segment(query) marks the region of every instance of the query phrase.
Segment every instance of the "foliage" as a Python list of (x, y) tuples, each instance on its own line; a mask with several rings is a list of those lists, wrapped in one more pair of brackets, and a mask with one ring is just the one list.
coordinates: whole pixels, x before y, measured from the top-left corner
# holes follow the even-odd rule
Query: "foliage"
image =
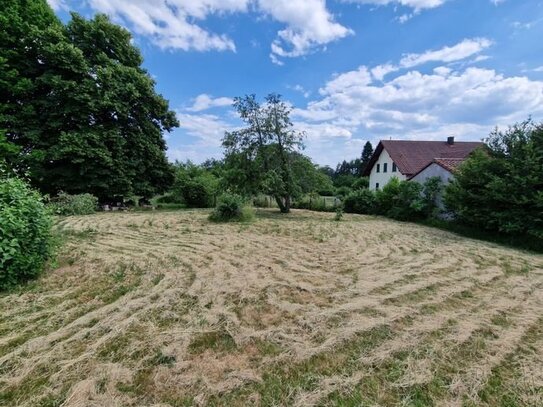
[(452, 211), (460, 222), (475, 227), (515, 235), (529, 235), (543, 240), (543, 124), (536, 124), (529, 120), (513, 126), (502, 132), (497, 129), (491, 133), (487, 141), (488, 149), (474, 152), (461, 166), (453, 182), (445, 189), (445, 205)]
[[(297, 198), (293, 203), (292, 207), (299, 209), (306, 209), (314, 211), (327, 212), (334, 212), (338, 206), (336, 202), (334, 197), (329, 197), (321, 196), (315, 193), (310, 193)], [(327, 198), (331, 198), (334, 199), (333, 205), (327, 204)]]
[(55, 195), (61, 190), (73, 194), (89, 192), (103, 199), (113, 196), (134, 194), (147, 197), (165, 190), (173, 180), (173, 173), (165, 155), (166, 146), (162, 134), (178, 125), (174, 112), (169, 110), (167, 101), (155, 92), (155, 83), (146, 70), (141, 67), (143, 60), (139, 50), (133, 46), (130, 32), (112, 23), (105, 15), (98, 15), (88, 21), (75, 13), (66, 25), (58, 19), (45, 1), (5, 0), (0, 15), (0, 129), (5, 129), (7, 142), (18, 148), (21, 153), (11, 154), (9, 165), (22, 173), (28, 172), (31, 182), (45, 193)]
[(85, 215), (94, 213), (98, 207), (98, 198), (89, 193), (74, 195), (72, 195), (62, 192), (59, 195), (51, 200), (50, 206), (54, 214), (67, 216), (72, 215)]
[(334, 220), (338, 222), (342, 220), (344, 213), (344, 211), (342, 207), (340, 206), (341, 207), (337, 207), (336, 210), (334, 218)]
[(374, 192), (368, 189), (360, 189), (352, 192), (344, 198), (343, 204), (345, 212), (351, 213), (366, 214), (370, 214), (374, 213), (376, 200)]
[(299, 157), (295, 153), (303, 146), (302, 141), (303, 135), (293, 130), (293, 125), (290, 119), (290, 107), (276, 94), (270, 94), (265, 99), (265, 103), (261, 105), (254, 95), (235, 98), (234, 106), (246, 126), (245, 128), (226, 133), (223, 142), (228, 170), (226, 176), (229, 182), (236, 189), (250, 194), (263, 193), (273, 195), (282, 213), (289, 212), (293, 196), (301, 192), (293, 173), (293, 160)]
[(217, 205), (209, 217), (209, 219), (215, 222), (227, 222), (231, 221), (246, 222), (250, 221), (254, 219), (254, 213), (253, 209), (247, 206), (244, 198), (240, 195), (228, 193), (225, 193), (218, 198)]
[(211, 172), (207, 170), (202, 166), (196, 165), (189, 161), (185, 163), (176, 162), (175, 167), (175, 179), (172, 191), (172, 195), (181, 199), (190, 207), (212, 207), (216, 196), (220, 189), (220, 179)]
[(51, 220), (47, 210), (39, 194), (31, 189), (25, 182), (18, 178), (0, 178), (0, 290), (7, 289), (27, 280), (36, 277), (42, 270), (50, 254), (51, 244)]
[[(411, 221), (423, 218), (425, 213), (425, 206), (422, 194), (423, 186), (417, 182), (404, 182), (398, 182), (398, 187), (394, 190), (396, 194), (392, 198), (392, 203), (388, 211), (384, 212), (384, 215), (398, 220)], [(383, 204), (378, 192), (378, 200), (382, 206)], [(386, 187), (382, 189), (384, 191)]]
[(408, 181), (401, 181), (395, 177), (390, 180), (382, 190), (372, 191), (366, 188), (356, 190), (349, 194), (344, 200), (344, 207), (346, 212), (364, 214), (377, 214), (400, 220), (419, 220), (431, 217), (436, 215), (437, 202), (441, 188), (441, 180), (438, 178), (429, 178), (424, 184)]
[(359, 189), (368, 188), (369, 186), (369, 177), (361, 177), (356, 179), (352, 186), (353, 189)]
[(352, 193), (353, 189), (351, 187), (345, 186), (341, 186), (336, 189), (336, 194), (334, 195), (341, 199), (343, 199), (351, 193)]
[(319, 167), (311, 162), (310, 158), (298, 153), (292, 153), (292, 171), (296, 189), (293, 197), (296, 198), (299, 194), (314, 193), (325, 196), (329, 196), (334, 195), (334, 186), (331, 177), (319, 170)]

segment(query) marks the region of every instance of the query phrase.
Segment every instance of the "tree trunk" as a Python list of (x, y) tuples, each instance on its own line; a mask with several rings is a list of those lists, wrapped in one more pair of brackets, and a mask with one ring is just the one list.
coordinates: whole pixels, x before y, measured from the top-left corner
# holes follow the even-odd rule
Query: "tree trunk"
[(290, 197), (285, 197), (285, 201), (283, 201), (282, 197), (277, 195), (274, 196), (281, 213), (289, 213), (290, 211)]

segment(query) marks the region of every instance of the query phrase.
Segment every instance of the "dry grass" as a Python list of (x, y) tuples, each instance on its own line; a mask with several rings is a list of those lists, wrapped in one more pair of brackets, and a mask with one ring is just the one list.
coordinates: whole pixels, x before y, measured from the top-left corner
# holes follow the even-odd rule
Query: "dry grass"
[(209, 224), (204, 211), (157, 213), (109, 213), (60, 219), (56, 226), (70, 237), (56, 268), (26, 288), (0, 297), (0, 406), (121, 406), (246, 405), (435, 406), (543, 406), (543, 256), (533, 255), (420, 226), (361, 216), (346, 216), (342, 222), (332, 222), (333, 215), (297, 211), (287, 216), (261, 210), (254, 224)]

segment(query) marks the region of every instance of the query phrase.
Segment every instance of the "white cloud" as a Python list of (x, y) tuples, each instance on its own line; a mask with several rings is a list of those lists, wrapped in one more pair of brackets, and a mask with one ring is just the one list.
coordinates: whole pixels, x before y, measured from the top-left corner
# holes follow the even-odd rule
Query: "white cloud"
[(349, 35), (354, 32), (334, 21), (332, 14), (328, 11), (324, 0), (258, 0), (259, 10), (270, 16), (275, 20), (286, 24), (288, 27), (278, 32), (278, 37), (271, 45), (271, 57), (273, 62), (280, 62), (279, 57), (295, 57), (304, 55), (318, 47), (323, 46), (331, 42)]
[(231, 106), (233, 102), (233, 99), (226, 97), (222, 97), (214, 98), (209, 95), (205, 94), (200, 94), (195, 98), (192, 106), (186, 109), (188, 111), (195, 112), (199, 112), (214, 107), (220, 107)]
[[(488, 135), (495, 125), (503, 126), (525, 119), (531, 115), (536, 119), (543, 118), (543, 81), (532, 80), (523, 76), (507, 77), (491, 69), (484, 69), (471, 66), (454, 68), (440, 65), (427, 74), (413, 68), (386, 81), (382, 73), (390, 70), (387, 66), (369, 67), (365, 66), (334, 76), (320, 90), (320, 98), (310, 101), (305, 109), (293, 109), (293, 116), (296, 126), (308, 132), (308, 151), (315, 155), (317, 162), (331, 164), (342, 159), (358, 155), (359, 151), (353, 151), (345, 156), (345, 144), (356, 145), (362, 139), (378, 140), (392, 138), (441, 140), (450, 134), (465, 140), (478, 140)], [(440, 53), (443, 60), (449, 60), (470, 54), (470, 52)], [(407, 59), (411, 65), (415, 61), (424, 62), (426, 58), (412, 58)], [(431, 51), (419, 55), (437, 55)], [(326, 144), (329, 148), (320, 148)]]
[[(327, 44), (351, 34), (351, 30), (334, 21), (334, 17), (327, 8), (324, 0), (152, 0), (86, 0), (93, 10), (107, 14), (137, 34), (150, 38), (155, 44), (164, 49), (170, 49), (206, 51), (210, 50), (225, 51), (236, 51), (236, 46), (232, 38), (223, 33), (214, 33), (202, 25), (208, 17), (239, 13), (256, 13), (258, 19), (265, 15), (284, 25), (271, 45), (271, 58), (273, 63), (282, 64), (281, 58), (301, 56), (323, 47)], [(56, 10), (66, 2), (75, 2), (75, 0), (47, 0)]]
[(540, 66), (536, 68), (533, 69), (534, 72), (543, 72), (543, 65), (541, 66)]
[(399, 5), (412, 8), (417, 12), (424, 9), (429, 9), (433, 8), (438, 7), (444, 4), (448, 0), (345, 0), (353, 3), (365, 4), (369, 4), (374, 5), (383, 6), (391, 4), (395, 5)]
[(181, 112), (177, 112), (177, 117), (180, 123), (180, 129), (184, 130), (185, 134), (194, 137), (198, 139), (198, 144), (203, 147), (219, 147), (224, 136), (225, 131), (231, 130), (235, 128), (233, 124), (226, 121), (222, 118), (216, 115), (206, 114), (190, 114)]
[(422, 53), (411, 53), (403, 56), (397, 66), (389, 63), (381, 65), (371, 68), (371, 73), (374, 79), (381, 81), (390, 73), (403, 69), (411, 68), (431, 62), (449, 63), (463, 60), (472, 56), (476, 56), (472, 62), (480, 62), (488, 59), (489, 56), (477, 55), (492, 45), (492, 41), (485, 38), (476, 38), (472, 39), (465, 39), (459, 43), (452, 46), (446, 46), (436, 50), (429, 50)]
[(444, 62), (451, 62), (464, 59), (479, 53), (492, 45), (492, 41), (485, 38), (476, 38), (474, 39), (465, 39), (461, 42), (453, 46), (446, 46), (438, 50), (428, 51), (421, 54), (408, 54), (401, 59), (400, 66), (405, 68), (409, 68), (424, 64), (424, 63), (437, 61)]
[(164, 49), (175, 49), (188, 50), (192, 49), (200, 51), (213, 50), (225, 51), (226, 50), (235, 51), (235, 44), (227, 35), (211, 33), (199, 26), (196, 22), (205, 19), (208, 15), (241, 12), (247, 11), (248, 0), (194, 0), (190, 1), (180, 0), (157, 0), (153, 1), (137, 0), (88, 0), (89, 5), (96, 11), (105, 13), (126, 25), (137, 33), (151, 38), (154, 43)]
[(63, 9), (66, 7), (64, 0), (47, 0), (48, 4), (56, 11)]

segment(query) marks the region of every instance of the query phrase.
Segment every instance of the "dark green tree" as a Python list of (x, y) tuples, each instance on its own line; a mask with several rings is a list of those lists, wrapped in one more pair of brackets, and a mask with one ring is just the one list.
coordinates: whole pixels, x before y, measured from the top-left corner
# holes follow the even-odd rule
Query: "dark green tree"
[(102, 198), (114, 195), (133, 194), (149, 196), (168, 187), (173, 182), (173, 171), (165, 156), (166, 147), (162, 134), (178, 125), (174, 113), (169, 110), (167, 101), (155, 92), (155, 83), (141, 66), (142, 58), (137, 48), (132, 45), (129, 32), (110, 22), (106, 16), (100, 14), (91, 20), (86, 20), (76, 14), (72, 14), (72, 20), (64, 27), (44, 1), (7, 0), (7, 6), (0, 14), (0, 38), (2, 42), (0, 49), (0, 128), (6, 129), (6, 139), (21, 149), (13, 165), (27, 170), (33, 184), (46, 193), (56, 194), (61, 190), (72, 193), (90, 192)]
[(294, 153), (303, 147), (303, 134), (295, 131), (289, 117), (290, 109), (286, 103), (282, 101), (280, 96), (276, 94), (270, 94), (265, 99), (265, 103), (261, 104), (257, 101), (255, 95), (235, 98), (234, 106), (247, 127), (242, 129), (226, 133), (222, 143), (225, 149), (226, 161), (229, 167), (228, 176), (232, 183), (250, 193), (262, 192), (272, 195), (283, 213), (289, 213), (292, 199), (299, 192), (299, 186), (296, 182), (292, 168)]
[(543, 124), (536, 124), (530, 120), (515, 125), (504, 131), (494, 130), (486, 140), (488, 148), (474, 152), (461, 166), (452, 183), (445, 190), (445, 202), (448, 208), (453, 211), (461, 222), (480, 228), (512, 234), (527, 234), (543, 238)]
[(362, 152), (360, 162), (360, 174), (363, 174), (372, 156), (374, 151), (371, 142), (367, 141), (364, 146)]

